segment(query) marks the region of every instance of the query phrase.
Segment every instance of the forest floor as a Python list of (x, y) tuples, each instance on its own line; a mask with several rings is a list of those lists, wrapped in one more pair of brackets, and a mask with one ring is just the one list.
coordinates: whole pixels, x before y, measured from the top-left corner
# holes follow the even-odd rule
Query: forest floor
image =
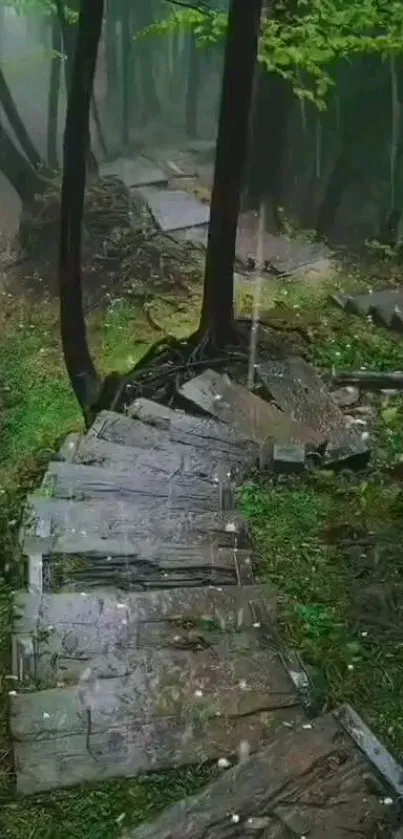
[[(288, 642), (302, 654), (330, 707), (342, 700), (350, 701), (400, 761), (403, 757), (403, 719), (400, 706), (403, 692), (403, 504), (399, 485), (391, 467), (403, 452), (403, 396), (383, 395), (376, 399), (364, 395), (360, 403), (370, 415), (372, 456), (371, 469), (359, 474), (322, 472), (302, 478), (286, 478), (249, 484), (242, 492), (242, 506), (252, 521), (261, 556), (261, 576), (276, 583), (281, 595), (283, 623)], [(11, 759), (7, 723), (11, 610), (11, 588), (22, 566), (17, 544), (18, 527), (25, 495), (37, 482), (51, 454), (57, 450), (67, 433), (82, 429), (81, 419), (63, 367), (58, 330), (58, 308), (55, 302), (13, 297), (5, 290), (0, 301), (0, 559), (3, 575), (0, 581), (0, 833), (9, 839), (116, 839), (124, 828), (151, 817), (168, 804), (201, 787), (217, 767), (202, 767), (134, 781), (126, 780), (17, 801), (12, 795)], [(344, 270), (335, 278), (319, 286), (268, 279), (263, 309), (277, 302), (288, 306), (287, 330), (293, 322), (309, 336), (304, 354), (322, 369), (338, 368), (403, 369), (403, 339), (366, 321), (344, 314), (327, 300), (331, 291), (367, 288), (369, 281), (360, 272)], [(100, 370), (130, 370), (148, 346), (167, 332), (183, 336), (197, 325), (201, 287), (194, 284), (186, 295), (170, 292), (152, 302), (152, 318), (139, 299), (117, 298), (89, 319), (90, 342)], [(393, 283), (393, 271), (386, 270), (370, 282), (380, 288)], [(251, 295), (240, 291), (239, 311), (251, 312)], [(385, 544), (366, 550), (372, 533), (382, 533)], [(376, 613), (381, 623), (370, 623)]]

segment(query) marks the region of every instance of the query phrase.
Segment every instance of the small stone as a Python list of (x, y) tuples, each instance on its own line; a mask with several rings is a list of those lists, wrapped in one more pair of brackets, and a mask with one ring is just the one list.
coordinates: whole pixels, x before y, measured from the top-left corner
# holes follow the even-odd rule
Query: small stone
[(43, 712), (43, 719), (50, 719), (50, 714), (47, 712)]
[(393, 805), (393, 799), (390, 797), (385, 797), (382, 802), (385, 806), (389, 806)]
[(309, 730), (313, 727), (311, 723), (305, 723), (307, 724), (303, 724), (302, 728), (305, 730)]
[(299, 444), (290, 444), (286, 445), (278, 444), (274, 444), (273, 449), (273, 468), (276, 473), (288, 474), (303, 471), (305, 467), (305, 445)]
[(259, 623), (258, 621), (253, 623), (253, 628), (260, 628), (261, 626), (260, 621)]
[(231, 765), (230, 761), (226, 758), (222, 757), (217, 761), (218, 768), (223, 769), (229, 768)]
[(351, 671), (354, 669), (354, 665), (352, 664), (348, 664), (347, 667), (348, 670)]
[(203, 692), (199, 689), (196, 689), (194, 692), (194, 696), (199, 698), (203, 696)]
[(358, 388), (351, 386), (346, 386), (331, 392), (332, 397), (339, 407), (348, 407), (354, 404), (359, 401), (360, 397), (360, 392)]
[(240, 821), (240, 816), (237, 814), (232, 814), (231, 818), (231, 822), (234, 824), (238, 824)]
[(8, 695), (11, 696), (17, 696), (17, 691), (13, 690), (12, 690), (8, 692)]

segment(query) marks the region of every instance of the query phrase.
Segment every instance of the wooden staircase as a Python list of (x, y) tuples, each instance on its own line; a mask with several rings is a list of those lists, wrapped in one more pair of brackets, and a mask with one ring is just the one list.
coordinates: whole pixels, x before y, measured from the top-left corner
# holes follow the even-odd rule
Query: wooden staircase
[[(315, 712), (306, 674), (296, 656), (284, 649), (276, 627), (276, 593), (271, 586), (259, 585), (248, 526), (236, 509), (236, 487), (254, 468), (270, 468), (272, 443), (288, 439), (313, 446), (322, 444), (323, 434), (289, 417), (280, 422), (276, 408), (212, 373), (187, 387), (184, 396), (198, 414), (172, 410), (145, 400), (137, 400), (127, 416), (103, 411), (85, 437), (69, 436), (56, 461), (51, 462), (38, 492), (29, 497), (21, 536), (29, 570), (29, 591), (17, 593), (13, 641), (13, 674), (19, 679), (10, 697), (10, 726), (13, 739), (18, 792), (26, 794), (212, 760), (231, 762), (262, 749), (287, 749), (289, 762), (307, 759), (300, 751), (314, 754), (319, 735), (311, 720)], [(371, 768), (335, 717), (321, 718), (318, 730), (325, 732), (327, 762), (331, 769), (330, 731), (344, 738), (352, 755), (348, 768), (353, 779), (362, 765)], [(384, 790), (396, 792), (397, 767), (387, 754), (391, 767)], [(206, 397), (206, 380), (213, 393), (209, 405), (201, 405), (196, 388)], [(180, 832), (156, 832), (154, 836), (191, 836), (180, 825)], [(363, 809), (354, 804), (353, 824), (359, 823)], [(266, 832), (255, 835), (286, 837), (286, 832)], [(240, 836), (237, 831), (210, 835)], [(194, 830), (193, 839), (207, 835)], [(334, 831), (336, 839), (348, 834)]]

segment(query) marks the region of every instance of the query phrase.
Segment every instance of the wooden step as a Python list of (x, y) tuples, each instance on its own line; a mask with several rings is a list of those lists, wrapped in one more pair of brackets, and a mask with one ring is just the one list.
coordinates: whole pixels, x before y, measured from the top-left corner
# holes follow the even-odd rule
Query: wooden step
[[(205, 649), (227, 640), (230, 645), (241, 646), (245, 642), (249, 642), (247, 634), (252, 629), (251, 638), (256, 647), (256, 631), (265, 632), (274, 625), (276, 613), (276, 593), (271, 586), (230, 586), (226, 587), (185, 588), (130, 594), (115, 589), (97, 590), (90, 594), (52, 594), (34, 595), (21, 592), (15, 598), (15, 618), (13, 630), (13, 672), (23, 683), (35, 679), (56, 683), (64, 678), (72, 678), (88, 666), (110, 674), (110, 668), (120, 662), (125, 667), (126, 655), (132, 656), (134, 651), (152, 648), (182, 650)], [(20, 656), (30, 649), (29, 655)]]
[(312, 839), (344, 839), (348, 836), (373, 837), (389, 837), (399, 822), (399, 804), (395, 792), (378, 773), (379, 767), (372, 764), (331, 713), (308, 724), (299, 725), (295, 730), (278, 732), (274, 740), (248, 760), (225, 772), (198, 794), (170, 807), (157, 819), (125, 833), (120, 839), (198, 839), (237, 839), (243, 837)]
[(115, 502), (121, 499), (131, 500), (133, 504), (149, 511), (159, 509), (162, 503), (166, 502), (167, 510), (186, 512), (204, 512), (233, 509), (234, 503), (231, 483), (218, 477), (214, 480), (187, 475), (164, 467), (162, 458), (160, 469), (146, 469), (130, 472), (117, 468), (105, 469), (101, 467), (79, 465), (62, 462), (54, 462), (50, 464), (43, 482), (43, 491), (50, 497), (82, 500), (93, 498), (112, 498)]
[(259, 451), (257, 445), (250, 441), (247, 435), (238, 433), (231, 428), (211, 418), (197, 417), (178, 411), (174, 411), (147, 400), (137, 400), (129, 407), (130, 415), (126, 416), (112, 412), (105, 411), (100, 413), (92, 427), (92, 433), (100, 439), (116, 444), (147, 449), (155, 449), (171, 453), (173, 443), (175, 453), (186, 455), (190, 449), (202, 450), (202, 457), (207, 455), (212, 459), (222, 459), (230, 456), (232, 461), (257, 463)]
[(228, 376), (221, 375), (212, 370), (207, 370), (199, 376), (186, 382), (179, 391), (180, 395), (190, 403), (227, 424), (261, 447), (268, 440), (279, 443), (310, 443), (321, 447), (326, 441), (326, 432), (294, 420), (290, 414), (285, 413), (273, 404), (266, 401), (230, 380)]
[[(187, 592), (183, 603), (183, 592), (132, 596), (126, 603), (100, 598), (43, 599), (40, 606), (44, 619), (56, 618), (45, 640), (39, 626), (39, 642), (45, 649), (44, 668), (65, 664), (67, 678), (79, 684), (11, 696), (10, 728), (13, 737), (18, 792), (29, 793), (115, 777), (128, 776), (235, 755), (244, 741), (250, 751), (272, 738), (279, 727), (301, 723), (305, 718), (294, 687), (276, 649), (276, 634), (270, 619), (270, 599), (264, 592), (246, 588), (229, 593), (210, 589)], [(26, 635), (38, 612), (32, 599), (28, 601), (18, 630)], [(63, 627), (55, 613), (61, 607), (67, 623)]]

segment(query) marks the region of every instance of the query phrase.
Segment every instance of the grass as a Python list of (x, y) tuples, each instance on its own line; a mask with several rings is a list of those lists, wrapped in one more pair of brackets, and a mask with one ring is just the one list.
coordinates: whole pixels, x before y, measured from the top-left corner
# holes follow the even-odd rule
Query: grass
[[(83, 429), (81, 418), (64, 371), (58, 336), (57, 310), (51, 303), (38, 306), (4, 297), (0, 311), (0, 549), (3, 565), (0, 587), (0, 801), (0, 834), (10, 839), (115, 839), (126, 826), (138, 824), (174, 801), (202, 787), (212, 770), (207, 767), (149, 777), (141, 781), (122, 781), (16, 801), (11, 794), (7, 717), (9, 681), (9, 635), (11, 623), (11, 587), (21, 584), (21, 563), (16, 539), (24, 498), (38, 483), (47, 462), (69, 432)], [(403, 449), (403, 403), (393, 400), (384, 405), (377, 426), (379, 445), (376, 476), (356, 481), (330, 475), (315, 476), (307, 483), (291, 481), (274, 485), (252, 484), (245, 488), (243, 504), (252, 521), (261, 550), (263, 576), (276, 582), (283, 595), (283, 620), (288, 639), (327, 680), (327, 695), (331, 703), (348, 698), (398, 754), (403, 748), (403, 724), (399, 701), (403, 688), (403, 647), (376, 637), (360, 635), (351, 618), (352, 590), (357, 588), (357, 559), (347, 558), (326, 536), (329, 524), (344, 520), (347, 509), (350, 523), (390, 521), (395, 528), (396, 494), (382, 471)], [(338, 312), (325, 302), (329, 287), (309, 287), (272, 281), (265, 295), (264, 305), (287, 304), (312, 333), (309, 355), (319, 366), (393, 366), (403, 368), (403, 344), (389, 333)], [(95, 316), (89, 324), (90, 342), (102, 371), (128, 370), (159, 335), (138, 305), (122, 300), (113, 302), (106, 313)], [(152, 319), (164, 331), (183, 335), (194, 329), (199, 299), (184, 301), (161, 298), (153, 302)], [(389, 568), (373, 566), (368, 572), (368, 582), (377, 582), (384, 572), (398, 584), (402, 561), (398, 554)], [(240, 291), (238, 305), (240, 312), (250, 311), (251, 299), (248, 290)], [(342, 278), (345, 287), (358, 288), (362, 282), (357, 274)], [(332, 290), (341, 285), (340, 278), (333, 281)]]

